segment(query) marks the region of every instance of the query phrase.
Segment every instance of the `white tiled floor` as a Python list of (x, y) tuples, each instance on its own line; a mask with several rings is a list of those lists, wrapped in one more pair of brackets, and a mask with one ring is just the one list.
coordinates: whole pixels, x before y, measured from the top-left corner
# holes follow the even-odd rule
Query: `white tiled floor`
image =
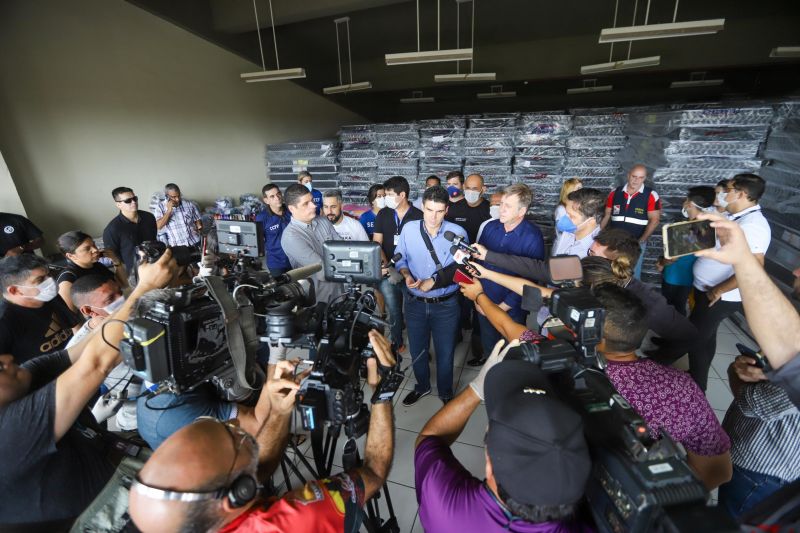
[[(420, 533), (424, 531), (419, 520), (414, 477), (413, 454), (414, 444), (419, 432), (427, 421), (442, 405), (436, 394), (435, 368), (431, 368), (431, 379), (433, 393), (410, 407), (403, 406), (401, 400), (405, 393), (401, 391), (395, 400), (396, 435), (394, 462), (389, 478), (389, 491), (401, 533)], [(717, 353), (712, 363), (706, 397), (721, 421), (733, 398), (728, 384), (727, 367), (738, 353), (734, 343), (741, 342), (751, 347), (755, 345), (745, 334), (736, 331), (735, 326), (726, 321), (721, 326), (718, 333)], [(487, 423), (486, 409), (481, 405), (476, 411), (453, 447), (455, 455), (470, 472), (480, 479), (484, 479), (484, 461), (483, 438)], [(455, 356), (454, 389), (460, 392), (478, 374), (477, 370), (464, 365), (471, 355), (467, 336), (457, 348)], [(334, 459), (335, 471), (341, 467), (341, 451), (344, 441), (342, 436)], [(403, 384), (404, 391), (411, 391), (416, 383), (410, 368), (409, 375)], [(311, 458), (310, 444), (307, 442), (300, 447), (306, 457)], [(378, 502), (382, 515), (386, 517), (386, 502), (383, 498)], [(363, 452), (364, 437), (358, 439), (359, 449)], [(282, 482), (283, 478), (280, 474), (276, 477), (276, 483)], [(404, 365), (410, 364), (407, 355), (404, 359)], [(298, 484), (294, 478), (291, 483)], [(305, 468), (299, 466), (305, 473)]]

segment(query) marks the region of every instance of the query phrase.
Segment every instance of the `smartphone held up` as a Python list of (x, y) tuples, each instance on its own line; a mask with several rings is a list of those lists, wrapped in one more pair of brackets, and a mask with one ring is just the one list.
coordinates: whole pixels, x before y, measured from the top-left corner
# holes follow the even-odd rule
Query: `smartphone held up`
[(664, 248), (664, 256), (668, 259), (672, 259), (695, 253), (702, 250), (714, 248), (716, 245), (716, 231), (711, 225), (711, 221), (707, 220), (696, 220), (692, 221), (679, 222), (665, 225), (662, 229)]

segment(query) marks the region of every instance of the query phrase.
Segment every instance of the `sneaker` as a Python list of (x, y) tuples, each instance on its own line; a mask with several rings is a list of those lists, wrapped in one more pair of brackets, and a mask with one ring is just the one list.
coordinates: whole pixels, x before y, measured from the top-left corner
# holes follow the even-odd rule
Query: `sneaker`
[(427, 391), (421, 392), (414, 390), (408, 393), (402, 401), (403, 405), (407, 406), (411, 406), (418, 402), (421, 398), (430, 394), (432, 389), (428, 389)]
[(486, 358), (478, 357), (470, 359), (467, 363), (467, 365), (471, 367), (479, 367), (483, 365), (486, 361)]

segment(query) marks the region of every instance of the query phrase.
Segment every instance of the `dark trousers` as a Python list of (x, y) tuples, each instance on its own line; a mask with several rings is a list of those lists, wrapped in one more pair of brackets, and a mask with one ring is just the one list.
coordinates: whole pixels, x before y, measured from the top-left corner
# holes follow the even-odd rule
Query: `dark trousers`
[[(732, 479), (719, 487), (719, 504), (726, 509), (733, 518), (737, 519), (747, 511), (787, 484), (788, 482), (776, 477), (740, 468), (734, 465)], [(796, 460), (796, 458), (787, 458), (787, 460)]]
[(669, 304), (673, 306), (680, 313), (685, 316), (687, 315), (687, 307), (688, 297), (692, 289), (692, 286), (675, 285), (664, 282), (662, 282), (661, 288), (661, 292)]
[(741, 302), (729, 302), (718, 300), (713, 306), (709, 307), (709, 301), (705, 292), (695, 290), (695, 306), (691, 315), (690, 320), (698, 330), (698, 335), (694, 338), (684, 341), (676, 341), (663, 346), (654, 359), (666, 364), (672, 363), (688, 351), (691, 376), (704, 392), (706, 390), (709, 369), (716, 352), (717, 332), (720, 323), (737, 311), (743, 310)]
[(430, 391), (430, 371), (428, 353), (431, 337), (434, 345), (438, 392), (441, 399), (449, 399), (453, 397), (453, 376), (455, 341), (459, 329), (460, 311), (458, 297), (454, 296), (442, 302), (429, 303), (415, 299), (406, 292), (404, 300), (410, 351), (417, 384), (414, 389), (418, 392)]

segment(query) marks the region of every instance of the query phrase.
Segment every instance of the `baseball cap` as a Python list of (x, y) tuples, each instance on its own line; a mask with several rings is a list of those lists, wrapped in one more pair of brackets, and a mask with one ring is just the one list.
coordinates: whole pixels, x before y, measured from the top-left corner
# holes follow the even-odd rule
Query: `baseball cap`
[(486, 438), (487, 451), (497, 483), (516, 502), (529, 505), (564, 505), (576, 503), (583, 495), (591, 468), (591, 462), (580, 415), (557, 397), (547, 377), (536, 364), (520, 360), (506, 360), (498, 364), (488, 372), (484, 385), (486, 406), (489, 422)]

